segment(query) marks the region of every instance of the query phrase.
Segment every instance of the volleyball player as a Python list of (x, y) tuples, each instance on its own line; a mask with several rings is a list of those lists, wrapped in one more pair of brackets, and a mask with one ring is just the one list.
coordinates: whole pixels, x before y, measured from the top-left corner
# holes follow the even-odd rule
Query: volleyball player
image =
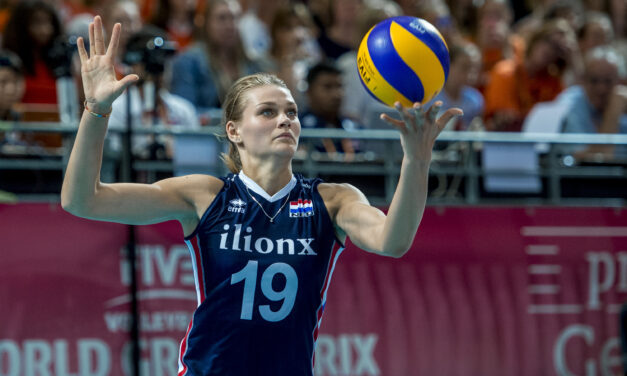
[(179, 375), (312, 375), (314, 349), (332, 270), (348, 236), (360, 249), (386, 256), (401, 257), (411, 246), (425, 207), (428, 171), (432, 147), (438, 134), (451, 117), (462, 114), (460, 109), (449, 109), (436, 121), (437, 107), (425, 112), (417, 105), (410, 109), (398, 108), (403, 120), (383, 116), (385, 120), (399, 129), (404, 153), (399, 182), (387, 215), (372, 206), (358, 189), (346, 184), (330, 184), (292, 174), (291, 162), (298, 145), (300, 125), (294, 99), (282, 81), (271, 75), (259, 74), (242, 78), (230, 90), (223, 105), (225, 132), (231, 147), (225, 160), (233, 173), (221, 178), (204, 175), (176, 177), (150, 184), (103, 184), (99, 177), (108, 114), (113, 100), (139, 78), (133, 74), (116, 81), (113, 64), (121, 27), (115, 24), (109, 46), (105, 49), (100, 16), (89, 26), (90, 54), (86, 52), (82, 38), (78, 42), (86, 104), (68, 165), (61, 194), (63, 208), (76, 215), (92, 219), (138, 225), (173, 220), (180, 221), (192, 258), (196, 281), (198, 305), (180, 348)]

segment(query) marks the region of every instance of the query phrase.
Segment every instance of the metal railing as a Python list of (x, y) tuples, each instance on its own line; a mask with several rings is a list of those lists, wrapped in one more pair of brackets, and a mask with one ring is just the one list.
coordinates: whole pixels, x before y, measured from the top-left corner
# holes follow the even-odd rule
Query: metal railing
[[(560, 146), (597, 144), (612, 145), (627, 145), (627, 135), (587, 134), (499, 133), (491, 132), (443, 132), (437, 140), (430, 171), (431, 179), (429, 203), (435, 205), (491, 204), (560, 205), (584, 205), (622, 207), (627, 197), (627, 190), (623, 193), (620, 188), (627, 183), (627, 161), (616, 160), (585, 165), (573, 164), (569, 156), (562, 153)], [(398, 132), (394, 130), (366, 130), (349, 132), (338, 129), (303, 129), (300, 143), (308, 144), (318, 139), (331, 139), (352, 138), (366, 144), (363, 152), (358, 154), (348, 163), (343, 156), (318, 153), (312, 146), (296, 154), (293, 164), (293, 170), (309, 177), (320, 176), (332, 181), (349, 181), (364, 191), (373, 204), (386, 205), (391, 201), (399, 174), (402, 155)], [(28, 147), (10, 147), (0, 157), (0, 171), (35, 170), (64, 171), (78, 124), (0, 122), (0, 132), (52, 132), (63, 134), (63, 147), (54, 149)], [(542, 152), (535, 153), (539, 158), (534, 168), (528, 169), (507, 168), (487, 169), (483, 158), (486, 145), (545, 145)], [(484, 186), (487, 177), (523, 177), (540, 180), (541, 190), (531, 194), (512, 190), (505, 192), (488, 192)], [(142, 171), (148, 183), (160, 174), (171, 174), (177, 162), (170, 160), (135, 160), (133, 167), (136, 171)], [(217, 126), (209, 126), (193, 132), (160, 127), (133, 130), (133, 134), (149, 134), (204, 137), (211, 141), (221, 129)], [(45, 201), (58, 201), (58, 192), (30, 192), (16, 194), (18, 200)], [(576, 196), (564, 195), (564, 187), (575, 182), (580, 185), (585, 193), (587, 184), (597, 193), (602, 192), (597, 197), (591, 192)], [(609, 195), (595, 185), (595, 179), (603, 179)], [(216, 174), (226, 173), (226, 168), (214, 167), (210, 172)], [(104, 163), (114, 157), (105, 153)], [(121, 133), (110, 128), (109, 133)], [(371, 150), (373, 144), (376, 152)]]

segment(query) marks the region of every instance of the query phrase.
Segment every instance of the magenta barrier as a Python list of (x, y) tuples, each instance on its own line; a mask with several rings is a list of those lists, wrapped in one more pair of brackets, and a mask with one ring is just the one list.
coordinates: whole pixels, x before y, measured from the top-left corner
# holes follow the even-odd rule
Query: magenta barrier
[[(412, 250), (402, 259), (384, 258), (350, 247), (341, 255), (332, 280), (316, 354), (316, 375), (460, 375), (621, 375), (618, 315), (621, 303), (627, 299), (627, 216), (625, 210), (598, 208), (463, 208), (428, 208)], [(74, 218), (55, 205), (39, 204), (0, 205), (0, 376), (58, 375), (128, 375), (128, 333), (129, 311), (125, 253), (126, 226)], [(169, 223), (138, 227), (138, 263), (142, 364), (145, 376), (175, 375), (177, 366), (178, 347), (196, 303), (192, 266), (178, 223)]]

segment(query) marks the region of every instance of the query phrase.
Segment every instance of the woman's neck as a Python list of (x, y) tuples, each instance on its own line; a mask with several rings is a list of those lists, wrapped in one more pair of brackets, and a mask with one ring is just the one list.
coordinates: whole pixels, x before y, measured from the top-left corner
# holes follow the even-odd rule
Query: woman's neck
[(271, 163), (253, 165), (251, 162), (242, 168), (243, 173), (261, 187), (268, 195), (272, 196), (275, 194), (288, 184), (292, 178), (292, 174), (291, 163), (282, 168), (278, 168), (275, 164)]

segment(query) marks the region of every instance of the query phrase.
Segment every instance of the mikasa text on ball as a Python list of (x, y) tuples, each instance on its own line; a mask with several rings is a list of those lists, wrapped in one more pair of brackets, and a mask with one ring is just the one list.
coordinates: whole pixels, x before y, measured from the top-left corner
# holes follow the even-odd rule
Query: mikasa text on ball
[(357, 55), (357, 63), (362, 83), (368, 92), (376, 99), (389, 106), (393, 106), (397, 100), (405, 107), (410, 107), (415, 102), (426, 103), (438, 94), (444, 85), (449, 72), (449, 57), (448, 48), (444, 39), (437, 29), (426, 21), (415, 17), (405, 16), (387, 18), (370, 29), (361, 42)]

